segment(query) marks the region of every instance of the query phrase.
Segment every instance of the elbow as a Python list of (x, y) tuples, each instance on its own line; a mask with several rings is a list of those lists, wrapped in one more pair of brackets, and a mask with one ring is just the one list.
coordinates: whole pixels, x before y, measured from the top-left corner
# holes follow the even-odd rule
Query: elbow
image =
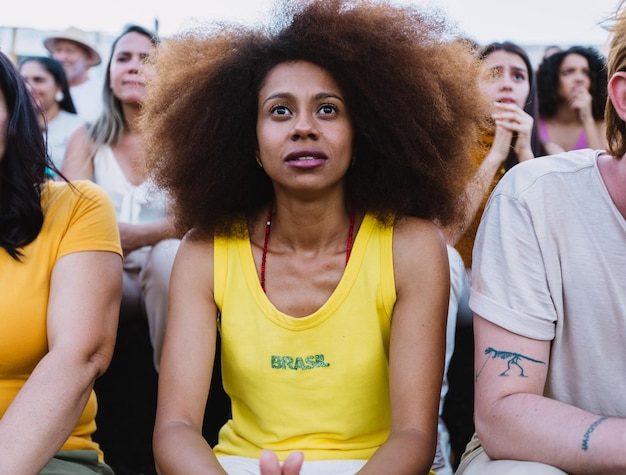
[(503, 422), (497, 415), (496, 407), (492, 406), (489, 408), (482, 408), (476, 407), (474, 419), (475, 427), (475, 431), (483, 449), (490, 459), (495, 460), (510, 458), (510, 454), (506, 453), (507, 449), (506, 438), (502, 432), (503, 426), (507, 422)]
[(89, 380), (94, 381), (106, 372), (112, 359), (116, 337), (115, 335), (106, 335), (96, 344), (92, 345), (88, 348), (85, 348), (81, 351), (72, 355), (76, 366), (80, 368), (81, 374), (85, 375)]
[(110, 365), (113, 355), (117, 337), (117, 323), (110, 326), (100, 334), (99, 338), (88, 347), (84, 348), (81, 358), (84, 365), (88, 367), (95, 380), (104, 374)]
[(114, 343), (113, 343), (105, 348), (101, 348), (97, 350), (90, 355), (87, 360), (87, 366), (91, 367), (94, 376), (94, 380), (101, 376), (105, 373), (109, 366), (112, 359), (113, 353)]
[(92, 384), (98, 378), (104, 374), (108, 368), (112, 358), (113, 351), (106, 348), (100, 348), (93, 351), (86, 353), (75, 358), (73, 366), (77, 368), (78, 374), (82, 375), (83, 381), (88, 384)]
[(475, 413), (475, 431), (476, 435), (480, 441), (481, 445), (485, 452), (492, 460), (497, 459), (496, 452), (497, 454), (497, 448), (492, 442), (492, 434), (490, 429), (490, 425), (483, 418), (479, 418)]
[(160, 438), (158, 433), (156, 429), (153, 434), (152, 445), (154, 460), (155, 469), (156, 473), (160, 475), (166, 472), (162, 466), (162, 456), (163, 458), (161, 447)]

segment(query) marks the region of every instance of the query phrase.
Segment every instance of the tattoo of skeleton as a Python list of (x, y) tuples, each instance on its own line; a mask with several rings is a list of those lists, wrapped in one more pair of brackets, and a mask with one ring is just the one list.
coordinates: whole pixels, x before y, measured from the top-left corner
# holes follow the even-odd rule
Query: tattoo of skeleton
[(507, 361), (507, 369), (500, 373), (500, 376), (508, 376), (508, 372), (511, 368), (514, 365), (518, 367), (520, 372), (519, 377), (527, 377), (522, 366), (522, 360), (540, 364), (545, 364), (545, 362), (528, 357), (519, 353), (497, 350), (491, 347), (487, 347), (484, 352), (487, 356), (481, 368), (477, 373), (475, 377), (475, 382), (478, 379), (489, 359), (494, 359), (498, 358)]

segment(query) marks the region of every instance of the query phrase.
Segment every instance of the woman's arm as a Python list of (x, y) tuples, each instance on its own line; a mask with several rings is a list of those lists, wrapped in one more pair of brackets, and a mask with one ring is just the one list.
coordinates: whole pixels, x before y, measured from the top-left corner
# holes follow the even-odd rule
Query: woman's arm
[(595, 150), (606, 150), (607, 146), (605, 138), (605, 126), (604, 121), (596, 121), (593, 115), (592, 108), (593, 99), (589, 91), (585, 87), (581, 87), (574, 90), (568, 102), (571, 108), (577, 110), (579, 119), (583, 126), (587, 137), (588, 147)]
[(61, 172), (68, 180), (93, 180), (94, 170), (92, 153), (93, 151), (93, 142), (90, 137), (87, 126), (83, 125), (74, 131), (70, 137), (66, 148), (65, 155)]
[(434, 457), (437, 439), (438, 408), (443, 377), (447, 309), (450, 289), (448, 260), (445, 242), (440, 232), (430, 223), (415, 219), (407, 219), (398, 223), (394, 229), (394, 272), (396, 283), (397, 299), (393, 314), (390, 342), (390, 365), (391, 429), (389, 437), (358, 474), (428, 474)]
[(475, 347), (475, 419), (477, 433), (486, 452), (493, 459), (509, 459), (535, 461), (555, 466), (571, 474), (626, 474), (626, 420), (622, 418), (606, 418), (543, 396), (550, 360), (550, 341), (540, 341), (516, 335), (476, 315), (474, 319)]
[[(534, 121), (532, 117), (516, 104), (510, 103), (495, 103), (496, 111), (492, 116), (496, 123), (496, 135), (498, 132), (498, 126), (517, 136), (514, 149), (520, 163), (534, 158), (534, 154), (531, 143), (532, 133)], [(505, 161), (508, 154), (508, 150), (506, 150)]]
[(605, 138), (606, 130), (604, 121), (596, 121), (592, 119), (584, 122), (585, 131), (587, 136), (588, 147), (595, 150), (607, 150), (607, 143)]
[(514, 149), (520, 162), (526, 161), (535, 157), (531, 144), (533, 118), (517, 105), (508, 103), (494, 103), (495, 112), (491, 115), (496, 127), (494, 141), (488, 154), (482, 162), (473, 178), (468, 184), (465, 191), (465, 202), (464, 215), (461, 223), (443, 228), (447, 243), (452, 246), (457, 244), (475, 218), (478, 211), (485, 198), (490, 191), (494, 179), (498, 171), (509, 155), (513, 134), (517, 135)]
[(192, 239), (188, 236), (183, 239), (175, 260), (170, 282), (170, 307), (160, 367), (157, 412), (153, 442), (156, 466), (159, 475), (218, 474), (225, 474), (202, 434), (202, 425), (211, 379), (216, 347), (217, 327), (217, 310), (213, 296), (213, 243)]
[(172, 219), (167, 218), (154, 222), (145, 224), (133, 224), (118, 222), (118, 226), (120, 234), (120, 239), (125, 256), (132, 251), (140, 248), (144, 246), (149, 246), (154, 245), (165, 239), (176, 238), (181, 237), (178, 231), (176, 230)]
[(37, 474), (60, 448), (70, 435), (84, 409), (96, 378), (105, 372), (112, 356), (115, 342), (122, 287), (122, 262), (120, 256), (111, 252), (91, 251), (73, 253), (60, 258), (55, 265), (51, 278), (47, 318), (47, 331), (49, 351), (40, 361), (0, 421), (0, 474)]

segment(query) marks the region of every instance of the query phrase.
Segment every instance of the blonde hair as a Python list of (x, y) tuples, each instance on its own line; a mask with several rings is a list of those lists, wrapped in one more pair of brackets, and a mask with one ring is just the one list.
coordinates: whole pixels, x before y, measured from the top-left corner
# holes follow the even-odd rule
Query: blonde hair
[[(610, 29), (611, 35), (607, 60), (607, 67), (608, 77), (610, 78), (617, 72), (622, 71), (626, 71), (626, 11), (622, 8), (625, 0), (621, 0), (618, 5), (615, 15), (615, 20)], [(605, 111), (606, 129), (606, 136), (608, 144), (608, 150), (613, 156), (620, 157), (626, 154), (626, 123), (619, 116), (610, 98), (607, 102)]]

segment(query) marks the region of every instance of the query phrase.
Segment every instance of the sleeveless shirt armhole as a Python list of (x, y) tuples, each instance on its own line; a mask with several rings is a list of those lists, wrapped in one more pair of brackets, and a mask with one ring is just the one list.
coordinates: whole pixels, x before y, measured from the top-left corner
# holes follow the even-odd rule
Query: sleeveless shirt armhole
[(219, 311), (221, 311), (223, 305), (225, 290), (225, 285), (227, 273), (227, 266), (228, 246), (226, 238), (220, 237), (214, 237), (213, 275), (214, 287), (213, 291), (214, 295), (214, 299)]
[(397, 296), (396, 293), (394, 268), (393, 263), (393, 226), (382, 226), (380, 233), (381, 270), (381, 288), (384, 308), (391, 320)]

